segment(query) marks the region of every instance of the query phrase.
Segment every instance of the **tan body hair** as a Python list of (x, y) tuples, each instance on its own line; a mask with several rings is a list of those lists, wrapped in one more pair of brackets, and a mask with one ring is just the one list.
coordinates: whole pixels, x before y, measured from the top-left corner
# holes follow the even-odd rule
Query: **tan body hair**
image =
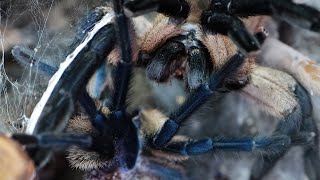
[[(101, 157), (97, 152), (93, 151), (85, 150), (75, 146), (73, 146), (67, 149), (68, 153), (67, 158), (69, 162), (71, 167), (82, 170), (94, 169), (101, 168), (108, 165), (109, 164), (111, 160), (106, 158)], [(71, 119), (68, 126), (67, 131), (70, 132), (84, 135), (88, 135), (92, 136), (97, 133), (97, 132), (92, 125), (90, 121), (88, 116), (84, 115), (78, 115)]]
[(278, 118), (282, 118), (287, 116), (300, 106), (294, 92), (297, 83), (295, 79), (286, 73), (273, 69), (256, 65), (255, 65), (250, 76), (250, 81), (245, 87), (241, 89), (240, 93), (247, 97), (248, 101), (250, 101), (258, 105), (261, 109), (274, 116)]
[(161, 46), (169, 39), (178, 35), (182, 33), (184, 31), (181, 29), (181, 25), (185, 22), (183, 21), (178, 22), (170, 20), (170, 18), (163, 15), (158, 15), (156, 18), (152, 28), (146, 32), (144, 36), (141, 39), (139, 45), (140, 51), (144, 53), (151, 53), (153, 52)]

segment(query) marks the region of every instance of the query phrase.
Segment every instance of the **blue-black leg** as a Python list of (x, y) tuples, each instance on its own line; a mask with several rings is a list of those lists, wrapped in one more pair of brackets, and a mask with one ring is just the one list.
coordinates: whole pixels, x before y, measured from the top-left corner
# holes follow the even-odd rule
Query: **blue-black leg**
[[(93, 139), (92, 147), (86, 149), (88, 149), (99, 152), (101, 154), (110, 158), (114, 158), (115, 148), (122, 151), (122, 156), (116, 161), (120, 161), (125, 168), (131, 168), (134, 166), (138, 151), (139, 147), (137, 136), (137, 130), (134, 125), (130, 121), (130, 117), (122, 111), (115, 111), (113, 115), (107, 117), (97, 109), (94, 101), (84, 89), (78, 100), (84, 109), (89, 117), (91, 122), (93, 126), (98, 132), (90, 137)], [(48, 76), (52, 76), (58, 69), (47, 64), (40, 60), (40, 58), (36, 56), (33, 56), (33, 51), (27, 48), (23, 47), (16, 47), (12, 52), (13, 54), (20, 64), (27, 67), (32, 67), (32, 70), (38, 70), (43, 74)], [(68, 75), (65, 78), (69, 79), (69, 81), (73, 81), (71, 80)], [(79, 40), (79, 36), (77, 36), (75, 40)], [(99, 69), (105, 68), (101, 66)], [(34, 66), (30, 66), (31, 63)]]
[(301, 129), (313, 132), (315, 137), (314, 136), (313, 143), (310, 145), (304, 146), (304, 166), (305, 172), (309, 180), (316, 180), (320, 179), (320, 173), (318, 169), (319, 166), (320, 168), (320, 160), (319, 139), (319, 135), (316, 123), (312, 117), (310, 117), (309, 122), (305, 124), (301, 125), (304, 127)]
[(263, 154), (267, 153), (270, 154), (280, 152), (289, 147), (291, 143), (290, 137), (283, 135), (276, 135), (268, 137), (259, 137), (237, 138), (213, 139), (208, 138), (199, 140), (180, 141), (176, 142), (170, 142), (162, 149), (184, 155), (197, 155), (205, 153), (210, 151), (214, 151), (218, 150), (235, 152), (244, 151), (249, 152), (253, 151), (254, 152), (258, 152)]
[(58, 149), (62, 149), (62, 150), (69, 146), (74, 145), (78, 146), (82, 148), (90, 148), (92, 145), (92, 138), (88, 136), (83, 135), (69, 134), (65, 133), (59, 134), (55, 134), (50, 133), (46, 134), (35, 135), (19, 134), (13, 134), (9, 136), (14, 139), (24, 146), (28, 149), (39, 148)]
[[(15, 58), (17, 62), (25, 67), (29, 67), (34, 71), (38, 72), (49, 77), (53, 76), (54, 74), (58, 69), (59, 68), (53, 67), (45, 63), (44, 64), (45, 60), (40, 60), (40, 58), (33, 54), (35, 52), (28, 48), (20, 46), (16, 46), (12, 49), (12, 53)], [(94, 102), (86, 91), (84, 91), (79, 101), (87, 113), (91, 118), (93, 120), (97, 112), (96, 107)], [(65, 77), (68, 78), (69, 76)]]
[[(46, 104), (41, 113), (39, 120), (34, 129), (34, 133), (48, 132), (53, 131), (59, 131), (65, 127), (66, 122), (68, 122), (73, 110), (69, 109), (74, 106), (73, 101), (75, 103), (84, 90), (84, 88), (90, 78), (97, 68), (99, 68), (105, 59), (105, 55), (109, 53), (113, 49), (115, 40), (114, 32), (114, 27), (110, 19), (110, 23), (101, 28), (98, 32), (94, 34), (92, 39), (88, 41), (86, 45), (79, 51), (68, 58), (72, 60), (67, 67), (61, 69), (61, 76), (56, 76), (60, 79), (55, 78), (57, 81)], [(35, 63), (35, 67), (43, 68), (44, 71), (53, 72), (52, 68), (50, 68), (41, 64)], [(20, 49), (22, 53), (17, 53), (19, 57), (24, 57), (27, 53)], [(49, 122), (48, 119), (55, 119)], [(54, 111), (50, 110), (54, 108)], [(47, 120), (40, 120), (45, 119)]]
[(105, 14), (105, 10), (99, 7), (91, 11), (83, 17), (81, 19), (77, 25), (75, 33), (75, 37), (74, 37), (70, 46), (69, 47), (70, 50), (69, 50), (67, 54), (70, 54), (84, 39), (87, 35), (87, 34), (94, 26)]
[(296, 90), (297, 97), (298, 97), (300, 102), (302, 111), (303, 113), (302, 115), (304, 120), (303, 120), (300, 131), (303, 132), (312, 133), (313, 136), (312, 143), (306, 144), (304, 147), (304, 164), (305, 172), (309, 180), (315, 180), (320, 179), (320, 173), (318, 169), (319, 166), (320, 168), (320, 160), (319, 139), (319, 132), (314, 117), (313, 119), (312, 110), (312, 106), (310, 97), (306, 90), (301, 86), (298, 86)]
[(291, 24), (300, 26), (313, 31), (320, 32), (320, 12), (314, 8), (303, 4), (297, 4), (292, 1), (294, 0), (285, 0), (281, 1), (277, 0), (254, 0), (256, 1), (248, 0), (212, 0), (209, 9), (203, 12), (201, 19), (201, 24), (211, 30), (222, 34), (229, 35), (233, 41), (237, 44), (239, 48), (248, 52), (258, 50), (261, 45), (260, 35), (256, 33), (256, 36), (251, 35), (238, 17), (244, 17), (260, 15), (270, 15), (285, 21)]
[(229, 11), (233, 14), (241, 16), (256, 15), (272, 15), (291, 24), (299, 26), (313, 31), (320, 32), (320, 12), (316, 9), (312, 7), (308, 6), (304, 4), (296, 4), (293, 0), (279, 1), (275, 0), (259, 1), (241, 0), (239, 1), (231, 0), (230, 8)]
[(293, 1), (295, 0), (254, 0), (256, 1), (248, 0), (212, 0), (211, 4), (211, 8), (231, 15), (243, 17), (251, 16), (264, 15), (270, 15), (285, 21), (291, 24), (299, 26), (313, 31), (320, 32), (320, 12), (316, 9), (307, 5), (303, 4), (298, 4)]
[(154, 139), (153, 143), (155, 147), (164, 147), (178, 131), (181, 124), (186, 121), (188, 117), (202, 105), (212, 96), (219, 94), (219, 89), (223, 87), (223, 83), (226, 78), (232, 73), (238, 70), (240, 66), (244, 63), (245, 59), (241, 53), (237, 53), (218, 71), (213, 74), (210, 78), (208, 82), (203, 84), (192, 93), (185, 102), (176, 112), (172, 113), (161, 129), (160, 131)]
[(42, 74), (50, 77), (54, 75), (54, 74), (58, 69), (58, 67), (54, 67), (42, 62), (48, 62), (48, 60), (42, 60), (41, 62), (39, 57), (35, 55), (34, 51), (26, 47), (20, 46), (18, 45), (13, 48), (11, 52), (13, 56), (18, 63), (24, 67), (29, 68), (33, 68), (30, 70), (37, 72), (37, 71)]
[(113, 4), (116, 15), (115, 22), (117, 41), (121, 54), (121, 59), (118, 64), (116, 68), (116, 73), (114, 83), (115, 81), (115, 88), (116, 90), (114, 94), (112, 99), (113, 101), (112, 106), (108, 108), (113, 111), (125, 111), (126, 107), (126, 101), (128, 89), (129, 87), (132, 70), (132, 55), (131, 42), (129, 34), (128, 20), (124, 13), (123, 6), (123, 0), (113, 0)]
[[(48, 108), (54, 108), (56, 111), (43, 111), (48, 114), (42, 113), (41, 117), (45, 116), (50, 119), (53, 118), (59, 121), (67, 119), (66, 121), (71, 117), (64, 118), (55, 116), (71, 114), (69, 113), (61, 113), (69, 109), (69, 100), (71, 94), (74, 102), (79, 94), (85, 90), (79, 90), (79, 87), (84, 87), (90, 76), (87, 74), (92, 74), (98, 66), (99, 67), (104, 60), (104, 56), (112, 49), (114, 44), (113, 40), (114, 34), (114, 30), (112, 25), (108, 25), (102, 29), (100, 34), (97, 34), (90, 44), (90, 48), (87, 48), (82, 51), (76, 56), (73, 64), (71, 64), (63, 74), (48, 101), (50, 105)], [(28, 59), (28, 49), (17, 47), (13, 49), (14, 56), (21, 62), (28, 64), (28, 62), (35, 60), (33, 59)], [(50, 129), (56, 129), (53, 127), (59, 126), (60, 122), (49, 121), (45, 120), (38, 123), (36, 128), (39, 128), (39, 132), (46, 132)], [(51, 75), (56, 69), (38, 61), (33, 67), (42, 70)], [(65, 91), (66, 95), (62, 98), (58, 95)], [(68, 102), (62, 103), (67, 100)], [(54, 115), (51, 113), (57, 113)], [(55, 108), (51, 106), (56, 106)], [(59, 108), (61, 111), (60, 113)]]
[[(99, 21), (105, 14), (104, 9), (99, 7), (91, 11), (83, 17), (81, 19), (77, 25), (76, 32), (75, 30), (75, 35), (69, 48), (70, 49), (67, 54), (70, 54), (84, 39), (89, 31), (94, 27), (95, 23)], [(97, 85), (95, 88), (95, 96), (98, 97), (101, 93), (101, 89), (106, 72), (105, 65), (104, 67), (105, 61), (102, 66), (98, 69), (96, 74), (97, 76)], [(40, 70), (42, 69), (39, 63), (38, 67)], [(49, 71), (47, 69), (43, 69), (47, 72)], [(52, 75), (49, 74), (51, 77), (53, 74)]]
[(129, 16), (136, 16), (147, 13), (152, 11), (156, 11), (172, 17), (181, 18), (182, 18), (186, 19), (188, 16), (190, 11), (190, 7), (186, 0), (129, 0), (124, 4), (126, 12)]
[[(305, 151), (305, 166), (308, 177), (319, 177), (318, 172), (314, 168), (310, 168), (310, 166), (317, 165), (320, 163), (319, 158), (319, 154), (318, 133), (317, 128), (312, 117), (312, 107), (309, 95), (306, 91), (301, 85), (297, 84), (295, 88), (295, 94), (297, 95), (299, 106), (294, 109), (295, 110), (282, 120), (281, 119), (274, 134), (279, 134), (288, 135), (291, 139), (292, 142), (291, 145), (300, 145), (304, 147)], [(250, 179), (254, 180), (259, 179), (263, 177), (274, 167), (278, 160), (282, 158), (289, 149), (284, 149), (280, 152), (278, 154), (264, 155), (258, 158), (254, 164), (251, 171), (252, 173)]]
[(256, 37), (251, 34), (246, 28), (241, 20), (234, 16), (222, 13), (218, 13), (212, 10), (213, 11), (209, 10), (203, 12), (201, 18), (201, 24), (208, 30), (215, 32), (217, 32), (224, 35), (228, 35), (243, 52), (247, 52), (256, 51), (260, 49), (261, 45)]
[[(115, 33), (118, 46), (120, 50), (121, 58), (115, 69), (114, 79), (115, 85), (115, 91), (112, 95), (112, 102), (108, 108), (111, 112), (105, 120), (102, 118), (94, 119), (97, 124), (97, 129), (101, 128), (102, 134), (97, 135), (104, 145), (103, 139), (110, 138), (114, 141), (112, 143), (116, 149), (113, 161), (118, 163), (114, 165), (125, 170), (130, 169), (134, 167), (140, 147), (137, 129), (132, 120), (132, 116), (126, 112), (127, 105), (126, 104), (127, 95), (132, 72), (132, 57), (131, 42), (128, 30), (128, 20), (124, 13), (122, 0), (113, 0), (113, 6), (115, 14)], [(92, 104), (92, 100), (87, 97), (87, 103)]]
[[(34, 52), (30, 49), (25, 47), (19, 46), (17, 46), (13, 48), (12, 53), (15, 58), (18, 62), (20, 64), (26, 67), (31, 67), (33, 71), (36, 71), (40, 73), (50, 77), (54, 75), (54, 73), (59, 69), (54, 67), (53, 67), (45, 63), (38, 57), (34, 55), (33, 56)], [(82, 95), (80, 96), (79, 101), (81, 105), (89, 116), (92, 123), (94, 127), (95, 127), (101, 132), (106, 129), (110, 130), (110, 128), (107, 128), (105, 123), (106, 117), (102, 113), (98, 111), (93, 99), (92, 99), (86, 91), (83, 91)], [(65, 77), (68, 78), (69, 76)]]

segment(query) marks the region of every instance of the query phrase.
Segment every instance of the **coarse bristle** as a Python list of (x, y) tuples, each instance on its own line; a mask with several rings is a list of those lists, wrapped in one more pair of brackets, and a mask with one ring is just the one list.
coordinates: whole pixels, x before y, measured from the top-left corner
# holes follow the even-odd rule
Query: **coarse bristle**
[(162, 127), (165, 122), (168, 118), (167, 116), (162, 113), (158, 110), (154, 109), (145, 109), (140, 112), (141, 119), (141, 129), (145, 136), (154, 136)]
[(171, 19), (163, 15), (159, 15), (156, 19), (154, 24), (152, 28), (145, 34), (140, 43), (140, 50), (144, 53), (151, 53), (155, 51), (169, 39), (178, 35), (182, 33), (183, 31), (180, 25), (182, 24), (177, 24), (172, 21), (169, 20)]
[(282, 118), (294, 111), (297, 110), (298, 102), (294, 93), (295, 87), (297, 83), (292, 77), (285, 73), (280, 71), (265, 67), (255, 65), (250, 76), (250, 83), (241, 90), (240, 93), (248, 97), (247, 100), (257, 105), (263, 110), (272, 115), (279, 118)]
[(110, 160), (111, 159), (105, 159), (100, 156), (97, 152), (84, 150), (74, 146), (69, 148), (67, 158), (71, 167), (82, 170), (89, 170), (101, 168), (108, 165)]
[[(238, 48), (237, 47), (231, 40), (231, 39), (226, 36), (219, 34), (212, 34), (208, 33), (202, 36), (202, 41), (204, 44), (208, 49), (210, 55), (214, 70), (219, 70), (232, 56), (238, 52)], [(246, 84), (248, 81), (248, 77), (252, 70), (252, 68), (255, 63), (255, 59), (251, 57), (247, 57), (245, 61), (241, 68), (236, 72), (231, 74), (230, 76), (231, 77), (226, 80), (228, 83), (236, 85), (237, 84), (241, 86)]]
[[(97, 152), (92, 151), (88, 150), (85, 150), (75, 146), (72, 146), (67, 150), (68, 152), (67, 158), (71, 166), (71, 167), (76, 168), (82, 170), (87, 170), (99, 168), (106, 166), (110, 163), (110, 159), (106, 158), (102, 156)], [(88, 116), (83, 115), (79, 115), (70, 120), (67, 130), (69, 132), (87, 135), (93, 136), (97, 133), (93, 126), (92, 126)]]
[(202, 42), (208, 49), (213, 65), (213, 69), (220, 69), (223, 65), (229, 59), (235, 54), (236, 54), (238, 50), (235, 44), (226, 36), (219, 34), (213, 34), (207, 33), (202, 36)]

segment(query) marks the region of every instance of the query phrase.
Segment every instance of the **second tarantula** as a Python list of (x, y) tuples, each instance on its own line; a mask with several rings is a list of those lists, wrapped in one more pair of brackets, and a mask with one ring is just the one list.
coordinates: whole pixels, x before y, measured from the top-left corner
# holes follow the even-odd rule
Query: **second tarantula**
[[(295, 15), (301, 19), (313, 30), (319, 30), (320, 13), (310, 7), (295, 4), (291, 1), (283, 1), (213, 0), (207, 10), (200, 13), (198, 23), (186, 23), (191, 7), (187, 2), (182, 0), (141, 1), (127, 1), (123, 6), (122, 1), (115, 0), (113, 9), (99, 8), (81, 21), (80, 28), (70, 49), (74, 49), (54, 75), (46, 91), (32, 114), (28, 129), (32, 136), (16, 135), (12, 137), (23, 143), (38, 144), (38, 146), (29, 146), (30, 154), (39, 165), (48, 159), (51, 150), (40, 148), (74, 144), (80, 146), (72, 148), (70, 158), (73, 165), (88, 170), (99, 169), (107, 172), (115, 170), (130, 170), (135, 166), (141, 149), (141, 140), (139, 134), (141, 124), (144, 137), (143, 148), (149, 148), (187, 156), (200, 154), (215, 150), (256, 151), (265, 153), (262, 166), (254, 166), (251, 179), (260, 179), (292, 145), (305, 145), (306, 172), (310, 179), (318, 179), (320, 176), (316, 169), (320, 163), (319, 156), (317, 128), (312, 117), (312, 108), (308, 94), (294, 79), (285, 73), (255, 65), (253, 59), (245, 57), (244, 53), (259, 49), (265, 37), (262, 31), (252, 36), (238, 18), (253, 15), (267, 15), (276, 14), (285, 19)], [(198, 140), (184, 139), (173, 139), (181, 124), (207, 100), (211, 97), (220, 96), (231, 90), (239, 90), (246, 95), (262, 104), (266, 110), (282, 120), (272, 135), (267, 137), (256, 137), (223, 139), (207, 138)], [(134, 63), (141, 66), (147, 65), (147, 76), (156, 81), (166, 81), (171, 74), (183, 75), (189, 88), (193, 91), (181, 107), (164, 120), (158, 119), (152, 121), (162, 121), (151, 126), (143, 124), (142, 117), (133, 112), (128, 112), (126, 102), (127, 93)], [(90, 77), (115, 47), (121, 55), (119, 59), (109, 61), (115, 62), (115, 90), (111, 98), (112, 102), (106, 107), (97, 110), (96, 105), (84, 89)], [(169, 16), (160, 19), (153, 28), (142, 39), (138, 50), (129, 32), (132, 28), (126, 15), (132, 15), (155, 9), (159, 12)], [(76, 119), (70, 122), (70, 132), (62, 133), (73, 114), (76, 102), (79, 102), (89, 117)], [(24, 62), (29, 53), (22, 48), (17, 48), (12, 52), (18, 60)], [(37, 67), (51, 73), (57, 70), (40, 62)], [(234, 45), (229, 36), (238, 46)], [(308, 12), (303, 15), (301, 11)]]

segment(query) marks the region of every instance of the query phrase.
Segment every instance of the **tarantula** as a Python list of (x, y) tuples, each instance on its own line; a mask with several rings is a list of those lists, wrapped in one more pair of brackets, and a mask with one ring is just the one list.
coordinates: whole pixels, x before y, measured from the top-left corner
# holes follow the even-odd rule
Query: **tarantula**
[[(149, 148), (182, 155), (196, 155), (216, 150), (249, 151), (258, 151), (264, 154), (263, 166), (254, 166), (251, 179), (260, 179), (292, 145), (305, 145), (306, 170), (310, 179), (319, 179), (320, 175), (316, 170), (320, 161), (319, 156), (317, 128), (312, 117), (312, 108), (309, 97), (304, 88), (290, 76), (282, 72), (254, 65), (254, 59), (245, 53), (258, 50), (265, 37), (264, 32), (258, 32), (253, 36), (245, 28), (239, 17), (258, 15), (277, 15), (283, 19), (290, 19), (293, 15), (299, 18), (299, 23), (312, 30), (319, 31), (320, 13), (314, 9), (307, 6), (294, 4), (291, 0), (283, 1), (212, 0), (207, 10), (200, 13), (198, 23), (186, 23), (191, 7), (185, 0), (164, 0), (158, 1), (134, 0), (125, 2), (114, 0), (112, 8), (98, 8), (87, 16), (81, 22), (71, 49), (75, 48), (57, 70), (43, 63), (34, 64), (27, 49), (15, 48), (12, 54), (23, 63), (31, 61), (35, 68), (39, 68), (49, 74), (54, 74), (46, 91), (31, 115), (27, 131), (31, 135), (15, 134), (13, 138), (26, 145), (30, 155), (39, 167), (47, 161), (51, 152), (50, 148), (57, 146), (78, 145), (70, 149), (70, 158), (74, 166), (88, 170), (97, 169), (107, 172), (119, 169), (126, 171), (131, 169), (136, 165), (141, 149)], [(211, 97), (218, 97), (229, 91), (238, 90), (263, 104), (267, 112), (283, 119), (271, 136), (222, 139), (209, 138), (194, 140), (184, 138), (173, 139), (182, 123), (206, 101)], [(168, 80), (171, 74), (183, 76), (189, 89), (193, 91), (180, 108), (167, 118), (155, 118), (151, 121), (144, 121), (142, 113), (128, 112), (126, 101), (133, 65), (146, 66), (148, 77), (159, 82)], [(111, 96), (112, 103), (102, 108), (97, 108), (96, 103), (85, 90), (88, 80), (103, 63), (106, 55), (121, 53), (121, 58), (108, 60), (116, 64), (114, 77), (115, 91)], [(162, 17), (156, 24), (142, 39), (138, 49), (131, 31), (133, 28), (127, 15), (138, 15), (154, 9), (170, 17)], [(84, 117), (74, 117), (70, 123), (68, 132), (63, 132), (73, 114), (77, 101), (88, 115)], [(139, 135), (142, 131), (143, 141)]]

